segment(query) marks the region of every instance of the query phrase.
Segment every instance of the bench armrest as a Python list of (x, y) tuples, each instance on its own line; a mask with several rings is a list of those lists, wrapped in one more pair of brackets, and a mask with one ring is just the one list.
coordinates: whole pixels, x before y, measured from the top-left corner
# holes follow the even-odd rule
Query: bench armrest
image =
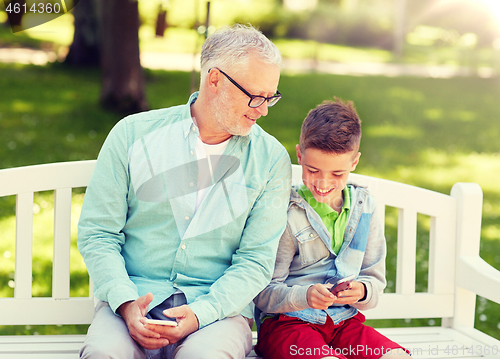
[(457, 277), (457, 285), (474, 293), (497, 303), (500, 303), (500, 291), (497, 289), (500, 288), (500, 271), (496, 269), (486, 262), (479, 256), (459, 256), (457, 263), (457, 269), (456, 273)]

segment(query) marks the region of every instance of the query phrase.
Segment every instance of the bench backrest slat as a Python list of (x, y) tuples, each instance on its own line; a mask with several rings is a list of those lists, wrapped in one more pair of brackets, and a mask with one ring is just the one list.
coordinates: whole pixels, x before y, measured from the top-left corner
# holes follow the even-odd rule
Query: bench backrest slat
[(455, 275), (455, 255), (457, 243), (456, 242), (456, 204), (449, 212), (439, 218), (435, 217), (431, 217), (429, 257), (429, 267), (428, 290), (431, 293), (442, 294), (453, 293), (455, 289), (455, 285), (454, 281)]
[(71, 208), (72, 192), (71, 188), (63, 188), (54, 191), (54, 236), (53, 273), (52, 294), (53, 298), (58, 299), (69, 299), (70, 295), (70, 248), (71, 242), (67, 239), (71, 237)]
[(34, 196), (33, 192), (17, 194), (16, 199), (16, 249), (15, 260), (15, 288), (14, 295), (16, 299), (28, 299), (32, 297), (32, 254), (33, 232), (33, 200)]
[(0, 197), (14, 195), (21, 193), (32, 192), (48, 191), (61, 188), (71, 188), (86, 187), (93, 172), (96, 160), (90, 160), (88, 161), (83, 161), (55, 163), (6, 169), (1, 171), (1, 176)]
[(92, 298), (86, 297), (73, 297), (69, 300), (60, 300), (52, 298), (34, 298), (27, 300), (20, 300), (13, 298), (1, 298), (0, 301), (1, 306), (0, 311), (0, 325), (59, 325), (82, 324), (90, 324), (92, 320), (94, 308), (94, 302)]
[(417, 212), (413, 210), (409, 209), (400, 208), (398, 212), (398, 230), (397, 253), (396, 291), (399, 294), (411, 294), (415, 293), (416, 279), (416, 246), (417, 224)]

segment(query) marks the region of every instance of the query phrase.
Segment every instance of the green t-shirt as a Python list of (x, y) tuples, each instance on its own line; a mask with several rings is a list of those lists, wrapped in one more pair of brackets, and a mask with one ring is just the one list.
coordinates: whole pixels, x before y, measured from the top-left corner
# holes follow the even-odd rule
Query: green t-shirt
[(344, 235), (348, 220), (351, 203), (350, 191), (347, 186), (342, 190), (344, 201), (340, 214), (325, 203), (318, 202), (308, 188), (303, 184), (297, 191), (298, 194), (307, 201), (312, 208), (317, 212), (331, 236), (332, 240), (332, 249), (335, 254), (338, 254), (343, 242)]

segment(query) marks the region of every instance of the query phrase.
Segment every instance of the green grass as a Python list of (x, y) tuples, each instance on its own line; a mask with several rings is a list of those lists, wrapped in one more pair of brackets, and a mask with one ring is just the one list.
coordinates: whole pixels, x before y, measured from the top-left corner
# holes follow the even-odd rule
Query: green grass
[[(336, 76), (319, 74), (297, 75), (283, 74), (279, 86), (283, 98), (267, 117), (259, 120), (260, 125), (283, 143), (295, 164), (294, 146), (298, 141), (301, 122), (310, 108), (334, 95), (354, 101), (363, 122), (362, 155), (356, 172), (403, 182), (449, 194), (453, 183), (460, 181), (479, 183), (484, 190), (484, 203), (481, 254), (486, 261), (500, 270), (500, 190), (496, 184), (500, 171), (500, 144), (497, 140), (500, 134), (500, 107), (496, 106), (500, 93), (497, 79), (460, 78), (452, 79), (434, 79)], [(120, 117), (103, 110), (97, 104), (100, 86), (99, 72), (91, 70), (69, 70), (58, 64), (45, 67), (10, 65), (0, 65), (0, 88), (7, 89), (0, 98), (0, 168), (61, 161), (95, 159), (107, 133)], [(34, 296), (50, 296), (52, 199), (50, 192), (36, 195), (35, 236)], [(185, 103), (189, 95), (190, 73), (147, 71), (147, 96), (152, 109)], [(9, 283), (13, 278), (14, 265), (13, 220), (14, 197), (0, 198), (0, 289), (1, 297), (12, 297), (13, 291)], [(499, 305), (480, 298), (477, 305), (477, 327), (500, 339)], [(417, 290), (426, 291), (426, 258), (428, 254), (428, 218), (419, 215), (418, 255), (419, 260)], [(88, 295), (88, 284), (83, 264), (75, 246), (75, 235), (73, 231), (72, 256), (71, 296)], [(394, 291), (395, 246), (397, 214), (389, 209), (387, 213), (388, 269), (388, 291)], [(50, 333), (62, 329), (55, 327), (22, 327), (0, 329), (0, 333)], [(439, 325), (439, 320), (429, 318), (424, 320), (375, 322), (378, 326), (395, 325)], [(78, 217), (83, 195), (77, 193), (75, 197), (74, 218)], [(66, 332), (85, 332), (85, 326), (62, 328)]]

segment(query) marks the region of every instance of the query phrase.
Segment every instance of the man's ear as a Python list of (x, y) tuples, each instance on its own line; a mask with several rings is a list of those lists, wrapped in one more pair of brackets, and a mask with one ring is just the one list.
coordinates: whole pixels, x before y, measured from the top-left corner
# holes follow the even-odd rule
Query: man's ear
[(298, 143), (296, 146), (296, 150), (298, 162), (299, 165), (301, 165), (301, 151), (300, 146)]
[(215, 94), (218, 90), (219, 85), (220, 87), (221, 74), (217, 69), (210, 69), (210, 71), (208, 75), (207, 83), (210, 90)]

